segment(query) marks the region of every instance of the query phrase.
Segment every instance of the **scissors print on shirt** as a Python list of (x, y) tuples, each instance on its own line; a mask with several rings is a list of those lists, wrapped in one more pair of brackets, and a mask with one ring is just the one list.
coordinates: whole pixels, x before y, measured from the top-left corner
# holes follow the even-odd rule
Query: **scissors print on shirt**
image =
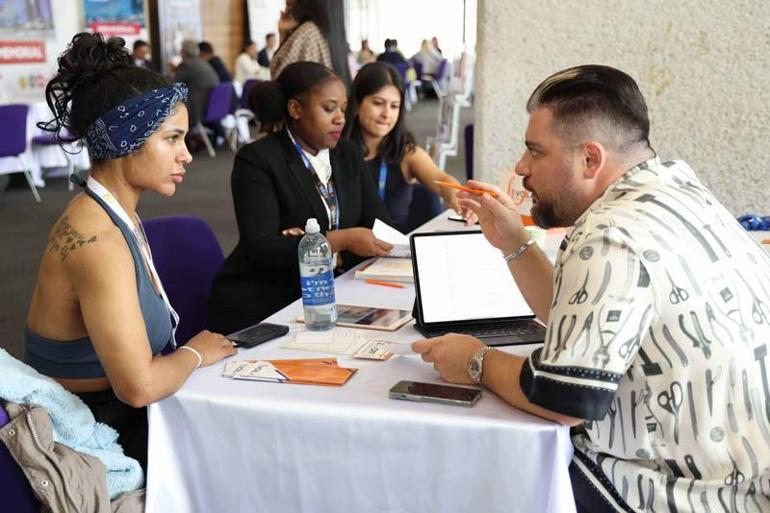
[(725, 477), (724, 482), (726, 486), (737, 486), (745, 481), (745, 475), (738, 469), (735, 461), (731, 454), (728, 453), (732, 466), (732, 471)]
[(583, 283), (581, 287), (572, 295), (568, 301), (569, 304), (572, 305), (578, 304), (579, 305), (583, 304), (588, 298), (588, 294), (586, 288), (590, 273), (587, 272)]
[(686, 302), (689, 298), (689, 293), (684, 289), (676, 285), (667, 269), (666, 274), (671, 285), (671, 291), (669, 295), (669, 300), (671, 304), (678, 304), (681, 302)]
[(674, 440), (677, 445), (679, 442), (680, 418), (680, 412), (683, 401), (683, 389), (681, 385), (677, 380), (670, 385), (669, 390), (658, 393), (658, 405), (674, 416)]

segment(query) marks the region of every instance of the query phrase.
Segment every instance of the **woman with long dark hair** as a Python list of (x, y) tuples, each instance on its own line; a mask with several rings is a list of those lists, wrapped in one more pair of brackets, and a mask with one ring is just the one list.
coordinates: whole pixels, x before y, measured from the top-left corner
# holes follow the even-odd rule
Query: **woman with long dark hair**
[(227, 258), (215, 280), (210, 301), (209, 320), (211, 329), (229, 333), (259, 322), (300, 297), (300, 281), (297, 249), (307, 218), (317, 218), (333, 252), (339, 255), (337, 271), (348, 269), (366, 257), (386, 255), (393, 246), (375, 238), (371, 230), (376, 217), (390, 223), (389, 215), (378, 196), (359, 149), (349, 141), (340, 140), (345, 123), (347, 92), (340, 78), (330, 69), (315, 62), (298, 62), (286, 67), (276, 81), (261, 85), (260, 93), (272, 98), (282, 106), (283, 128), (241, 149), (236, 156), (231, 181), (239, 238), (238, 245)]
[(135, 208), (145, 190), (171, 197), (185, 174), (184, 166), (192, 160), (183, 140), (188, 126), (185, 84), (171, 83), (153, 71), (134, 66), (121, 38), (105, 41), (101, 34), (79, 33), (59, 60), (58, 74), (47, 84), (46, 97), (55, 117), (45, 128), (56, 133), (65, 130), (86, 143), (93, 165), (87, 182), (81, 182), (84, 191), (69, 203), (51, 230), (33, 293), (25, 330), (25, 362), (42, 374), (50, 376), (79, 397), (90, 407), (96, 419), (117, 429), (124, 452), (146, 466), (147, 436), (146, 405), (175, 393), (196, 368), (212, 364), (235, 353), (231, 343), (221, 335), (205, 331), (192, 338), (183, 349), (164, 356), (160, 353), (169, 345), (174, 346), (174, 328), (179, 322), (153, 266), (151, 253)]
[(280, 46), (276, 51), (270, 64), (271, 78), (276, 79), (287, 65), (296, 62), (308, 61), (316, 62), (333, 69), (346, 85), (350, 85), (350, 73), (347, 57), (347, 44), (345, 32), (343, 4), (336, 0), (286, 0), (286, 6), (279, 19)]
[[(459, 203), (456, 189), (438, 186), (435, 180), (457, 182), (453, 177), (437, 167), (426, 151), (416, 144), (414, 138), (405, 125), (404, 115), (405, 107), (403, 82), (397, 70), (389, 64), (378, 62), (365, 65), (359, 71), (353, 83), (348, 111), (348, 122), (345, 135), (353, 140), (363, 151), (369, 172), (377, 184), (379, 195), (387, 207), (395, 227), (406, 233), (412, 228), (407, 223), (412, 194), (412, 184), (415, 180), (442, 197), (445, 203), (459, 213), (463, 210)], [(473, 214), (469, 212), (471, 222), (475, 220)]]

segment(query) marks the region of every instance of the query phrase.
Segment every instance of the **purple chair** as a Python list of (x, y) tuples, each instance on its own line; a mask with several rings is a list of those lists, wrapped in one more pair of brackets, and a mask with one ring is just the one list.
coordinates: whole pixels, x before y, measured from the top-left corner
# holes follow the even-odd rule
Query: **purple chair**
[(436, 81), (440, 83), (445, 77), (446, 72), (447, 70), (448, 60), (446, 59), (442, 59), (437, 68), (436, 73)]
[(207, 326), (208, 299), (214, 278), (224, 259), (224, 255), (216, 237), (205, 221), (197, 217), (187, 216), (170, 216), (144, 220), (143, 224), (153, 256), (153, 261), (171, 303), (180, 316), (181, 321), (176, 333), (177, 343), (181, 345)]
[[(40, 513), (41, 505), (35, 497), (31, 487), (26, 477), (6, 446), (0, 442), (0, 502), (2, 506), (1, 510), (16, 513)], [(9, 422), (9, 418), (4, 407), (0, 404), (0, 429)]]
[[(58, 135), (51, 133), (46, 133), (46, 134), (33, 137), (32, 142), (33, 145), (50, 146), (75, 143), (77, 139), (69, 133), (62, 133)], [(75, 171), (74, 164), (67, 151), (63, 151), (67, 163), (68, 173), (68, 190), (73, 191), (73, 184), (71, 178)]]
[(28, 106), (21, 104), (0, 105), (0, 157), (13, 157), (17, 159), (28, 183), (36, 202), (40, 203), (41, 199), (34, 184), (27, 164), (24, 160), (22, 155), (26, 151), (27, 145), (27, 126)]
[(234, 91), (232, 82), (223, 82), (212, 88), (209, 93), (206, 112), (202, 120), (197, 124), (197, 129), (201, 136), (208, 152), (213, 159), (216, 155), (216, 153), (204, 125), (217, 127), (225, 117), (231, 114), (231, 101), (233, 97)]
[(423, 66), (421, 62), (420, 61), (416, 59), (412, 59), (411, 62), (412, 66), (415, 70), (417, 77), (421, 80), (423, 76)]
[(415, 183), (414, 186), (412, 201), (409, 207), (409, 212), (407, 221), (408, 229), (410, 232), (437, 216), (442, 210), (441, 200), (437, 195), (422, 185)]
[(467, 180), (473, 179), (473, 155), (474, 133), (474, 124), (471, 123), (466, 125), (464, 129), (465, 155), (466, 176)]

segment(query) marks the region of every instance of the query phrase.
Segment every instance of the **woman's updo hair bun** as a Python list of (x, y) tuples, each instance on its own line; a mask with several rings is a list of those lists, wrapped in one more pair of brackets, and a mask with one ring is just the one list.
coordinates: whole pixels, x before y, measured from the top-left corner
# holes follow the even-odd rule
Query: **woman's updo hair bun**
[(248, 93), (247, 102), (249, 109), (254, 113), (256, 118), (263, 126), (268, 125), (273, 126), (283, 121), (284, 117), (286, 99), (278, 81), (263, 81), (255, 84)]
[(40, 128), (57, 134), (64, 129), (77, 138), (82, 137), (95, 120), (115, 106), (132, 97), (160, 87), (171, 85), (169, 81), (153, 71), (138, 67), (132, 65), (130, 54), (122, 38), (114, 38), (106, 39), (102, 34), (82, 32), (75, 35), (67, 49), (58, 59), (58, 70), (56, 76), (47, 84), (45, 94), (48, 105), (54, 115), (54, 119), (47, 123), (38, 124)]

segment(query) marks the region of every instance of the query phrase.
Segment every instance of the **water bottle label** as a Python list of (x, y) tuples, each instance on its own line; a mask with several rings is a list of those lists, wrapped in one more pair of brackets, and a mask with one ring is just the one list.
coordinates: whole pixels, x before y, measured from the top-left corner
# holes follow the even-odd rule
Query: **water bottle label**
[(310, 276), (301, 276), (302, 301), (305, 306), (317, 306), (331, 304), (335, 302), (334, 284), (333, 270), (327, 272)]

